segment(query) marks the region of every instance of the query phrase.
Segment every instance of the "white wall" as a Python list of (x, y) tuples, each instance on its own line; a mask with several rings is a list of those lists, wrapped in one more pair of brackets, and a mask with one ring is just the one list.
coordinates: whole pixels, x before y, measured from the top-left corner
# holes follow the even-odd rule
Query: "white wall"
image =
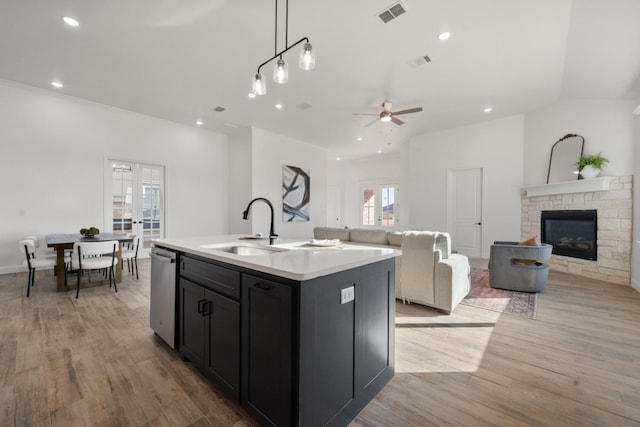
[(526, 115), (525, 120), (524, 186), (533, 186), (546, 184), (551, 147), (560, 138), (569, 133), (575, 133), (585, 137), (584, 154), (594, 154), (601, 152), (610, 162), (603, 170), (602, 175), (621, 176), (633, 174), (633, 161), (634, 133), (632, 112), (635, 104), (630, 100), (562, 100), (557, 103)]
[[(330, 176), (329, 180), (330, 186), (340, 185), (341, 199), (341, 226), (346, 226), (350, 228), (356, 228), (360, 227), (362, 203), (361, 186), (365, 183), (376, 183), (380, 184), (394, 182), (401, 184), (401, 177), (402, 171), (399, 153), (361, 159), (345, 161), (332, 161), (329, 166)], [(405, 205), (403, 199), (404, 191), (400, 186), (399, 209), (401, 216)], [(397, 227), (402, 230), (402, 222)]]
[(482, 251), (482, 257), (488, 257), (490, 244), (496, 240), (519, 240), (521, 209), (520, 192), (523, 181), (523, 172), (524, 116), (518, 115), (510, 117), (453, 129), (425, 134), (412, 138), (406, 147), (409, 167), (408, 175), (405, 180), (408, 184), (403, 196), (410, 210), (410, 228), (417, 229), (446, 231), (447, 213), (447, 169), (483, 168), (485, 173)]
[[(253, 128), (252, 133), (252, 198), (259, 197), (265, 197), (274, 205), (275, 215), (275, 232), (284, 238), (299, 238), (308, 239), (313, 236), (313, 227), (322, 226), (326, 223), (327, 185), (327, 155), (326, 151), (315, 146), (261, 129)], [(282, 165), (296, 166), (310, 170), (311, 197), (310, 222), (283, 222), (282, 211)], [(251, 233), (268, 233), (270, 213), (266, 204), (258, 202), (252, 206), (250, 216), (252, 227)]]
[(103, 169), (106, 157), (166, 165), (167, 198), (166, 213), (168, 237), (226, 233), (228, 228), (228, 140), (226, 136), (26, 86), (0, 81), (0, 142), (2, 149), (0, 160), (0, 177), (2, 200), (0, 228), (0, 273), (17, 271), (25, 256), (18, 251), (17, 239), (34, 234), (42, 238), (49, 233), (75, 233), (82, 227), (93, 226), (109, 231), (110, 225), (104, 223)]
[(228, 205), (229, 225), (229, 232), (232, 234), (251, 234), (251, 222), (243, 219), (242, 214), (252, 197), (252, 178), (253, 174), (252, 161), (252, 128), (248, 127), (237, 130), (230, 138), (229, 145), (229, 201)]

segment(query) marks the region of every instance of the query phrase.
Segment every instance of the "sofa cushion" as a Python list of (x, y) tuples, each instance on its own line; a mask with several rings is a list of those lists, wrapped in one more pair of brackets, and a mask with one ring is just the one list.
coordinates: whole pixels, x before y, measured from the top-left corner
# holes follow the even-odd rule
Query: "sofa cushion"
[[(534, 236), (526, 240), (518, 242), (518, 245), (523, 246), (541, 246), (541, 242), (538, 236)], [(520, 258), (514, 258), (513, 257), (511, 261), (515, 264), (528, 266), (534, 264), (537, 260), (526, 259)]]
[(403, 234), (405, 233), (401, 232), (388, 232), (387, 236), (388, 244), (394, 246), (401, 246), (402, 242)]
[(355, 229), (350, 229), (350, 241), (358, 243), (366, 243), (386, 245), (388, 244), (387, 235), (387, 231), (383, 230)]
[(315, 227), (313, 231), (315, 239), (338, 239), (342, 241), (350, 241), (350, 230), (347, 228), (323, 227)]

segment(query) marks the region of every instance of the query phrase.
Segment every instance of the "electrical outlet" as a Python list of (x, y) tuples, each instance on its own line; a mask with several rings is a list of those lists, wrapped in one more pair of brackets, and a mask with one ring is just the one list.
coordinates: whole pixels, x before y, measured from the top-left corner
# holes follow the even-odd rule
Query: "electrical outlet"
[(341, 304), (344, 304), (353, 301), (355, 298), (355, 290), (354, 286), (352, 286), (347, 288), (341, 289)]

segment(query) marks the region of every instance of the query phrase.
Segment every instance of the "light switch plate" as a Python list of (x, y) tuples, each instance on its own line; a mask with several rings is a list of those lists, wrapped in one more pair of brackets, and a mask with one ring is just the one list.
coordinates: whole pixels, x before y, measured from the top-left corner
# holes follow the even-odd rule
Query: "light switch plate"
[(341, 289), (341, 304), (344, 304), (353, 301), (355, 298), (355, 290), (354, 286), (352, 286), (347, 288)]

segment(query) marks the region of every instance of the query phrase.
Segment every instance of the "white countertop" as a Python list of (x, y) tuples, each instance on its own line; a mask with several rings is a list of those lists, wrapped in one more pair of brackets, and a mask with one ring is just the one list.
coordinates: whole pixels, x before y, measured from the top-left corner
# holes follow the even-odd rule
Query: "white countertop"
[[(396, 249), (365, 246), (360, 246), (353, 244), (342, 244), (336, 247), (309, 247), (308, 241), (278, 239), (273, 246), (268, 246), (268, 239), (242, 240), (248, 235), (221, 235), (223, 236), (153, 239), (152, 242), (164, 247), (239, 266), (298, 281), (307, 280), (388, 259), (400, 256), (402, 252)], [(272, 247), (281, 251), (266, 254), (252, 255), (239, 255), (214, 249), (223, 246), (237, 246)]]

